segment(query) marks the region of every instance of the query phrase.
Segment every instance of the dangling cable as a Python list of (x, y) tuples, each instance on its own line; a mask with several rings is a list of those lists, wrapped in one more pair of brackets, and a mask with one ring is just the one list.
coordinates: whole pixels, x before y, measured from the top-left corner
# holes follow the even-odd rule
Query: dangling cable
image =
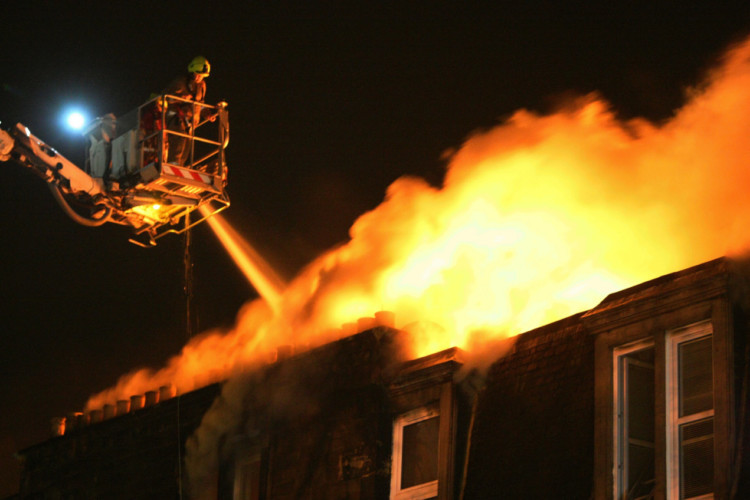
[(193, 266), (191, 252), (191, 238), (190, 219), (190, 211), (185, 215), (184, 250), (184, 254), (183, 258), (184, 266), (184, 291), (186, 303), (186, 330), (187, 342), (193, 337), (193, 319), (192, 311), (193, 289)]
[[(193, 292), (193, 268), (191, 252), (190, 253), (191, 244), (190, 211), (185, 214), (185, 229), (183, 261), (184, 265), (184, 291), (186, 302), (186, 334), (188, 343), (193, 334), (192, 324), (193, 320), (191, 315)], [(182, 449), (182, 445), (180, 423), (180, 408), (181, 394), (177, 393), (177, 435), (178, 457), (178, 480), (179, 498), (183, 499)]]

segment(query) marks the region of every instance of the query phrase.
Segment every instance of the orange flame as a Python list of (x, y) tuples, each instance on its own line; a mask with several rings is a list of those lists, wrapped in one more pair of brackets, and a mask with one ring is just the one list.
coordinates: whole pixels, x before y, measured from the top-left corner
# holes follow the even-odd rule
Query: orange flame
[(240, 312), (235, 327), (228, 333), (208, 332), (190, 342), (166, 367), (156, 373), (138, 372), (124, 376), (116, 387), (90, 398), (89, 408), (172, 381), (182, 393), (199, 385), (203, 372), (222, 377), (268, 359), (269, 353), (280, 344), (319, 345), (342, 335), (337, 326), (383, 309), (395, 312), (399, 326), (414, 333), (416, 356), (453, 346), (468, 347), (478, 338), (506, 338), (591, 307), (607, 294), (642, 281), (747, 247), (750, 215), (750, 41), (729, 52), (721, 64), (670, 121), (660, 126), (642, 120), (618, 121), (605, 101), (590, 95), (547, 117), (521, 110), (493, 129), (473, 135), (450, 159), (444, 185), (438, 189), (415, 177), (398, 178), (388, 189), (384, 202), (352, 224), (350, 242), (317, 258), (274, 298), (273, 308), (260, 301), (249, 302)]

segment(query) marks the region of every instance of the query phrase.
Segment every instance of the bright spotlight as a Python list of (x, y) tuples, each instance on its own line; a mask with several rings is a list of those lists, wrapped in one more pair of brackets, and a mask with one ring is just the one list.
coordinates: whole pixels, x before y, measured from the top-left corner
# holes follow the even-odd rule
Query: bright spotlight
[(67, 118), (67, 124), (72, 128), (76, 130), (80, 130), (85, 124), (85, 118), (82, 113), (78, 112), (71, 112)]

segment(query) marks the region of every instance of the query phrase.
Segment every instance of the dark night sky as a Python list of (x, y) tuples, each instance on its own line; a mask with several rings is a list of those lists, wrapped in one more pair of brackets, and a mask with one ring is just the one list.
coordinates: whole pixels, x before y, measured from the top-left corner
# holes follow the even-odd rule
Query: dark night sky
[[(184, 2), (167, 7), (160, 2), (110, 2), (111, 7), (71, 7), (69, 2), (4, 3), (0, 16), (0, 114), (3, 128), (21, 122), (77, 164), (83, 161), (83, 139), (59, 126), (62, 112), (69, 103), (85, 106), (93, 116), (129, 111), (180, 73), (194, 55), (203, 54), (212, 62), (207, 101), (228, 100), (232, 133), (228, 152), (232, 206), (224, 215), (287, 278), (321, 251), (345, 240), (355, 217), (380, 203), (387, 185), (403, 174), (419, 175), (438, 185), (444, 171), (443, 152), (459, 145), (473, 130), (490, 127), (519, 107), (547, 111), (570, 95), (599, 91), (622, 117), (644, 116), (659, 122), (681, 105), (684, 87), (693, 84), (726, 46), (750, 33), (750, 9), (745, 2), (615, 2), (622, 7), (589, 7), (552, 1), (492, 2), (493, 8), (460, 8), (439, 2), (375, 3), (335, 2), (281, 2), (272, 7), (249, 1), (242, 9)], [(145, 250), (127, 243), (128, 230), (120, 226), (93, 228), (79, 227), (63, 214), (40, 179), (11, 163), (0, 165), (0, 233), (2, 237), (0, 400), (0, 497), (15, 491), (18, 469), (11, 454), (47, 437), (49, 418), (81, 409), (88, 396), (113, 384), (120, 374), (142, 366), (158, 367), (185, 343), (181, 237), (164, 237), (157, 248)], [(255, 295), (205, 225), (194, 231), (195, 301), (201, 329), (231, 325), (240, 305)]]

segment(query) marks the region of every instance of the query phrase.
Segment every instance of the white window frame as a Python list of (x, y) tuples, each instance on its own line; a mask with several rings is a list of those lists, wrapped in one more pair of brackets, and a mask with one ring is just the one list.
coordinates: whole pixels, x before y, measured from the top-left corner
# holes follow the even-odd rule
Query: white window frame
[[(400, 415), (394, 420), (393, 431), (393, 446), (391, 480), (391, 493), (390, 498), (393, 500), (421, 500), (438, 496), (438, 479), (410, 487), (405, 489), (401, 489), (401, 481), (403, 446), (403, 431), (404, 427), (435, 417), (440, 417), (440, 413), (437, 406), (425, 406)], [(438, 450), (440, 446), (440, 432), (438, 432)]]
[[(618, 499), (624, 497), (627, 486), (625, 482), (628, 476), (627, 463), (627, 453), (628, 447), (624, 440), (624, 436), (627, 435), (625, 416), (627, 405), (625, 394), (621, 394), (621, 387), (628, 384), (627, 380), (622, 380), (626, 375), (627, 371), (622, 369), (622, 361), (625, 356), (634, 352), (647, 349), (654, 349), (655, 345), (653, 339), (646, 339), (616, 347), (613, 351), (613, 426), (614, 457), (613, 458), (613, 498)], [(655, 358), (654, 364), (658, 363)]]
[[(667, 471), (667, 498), (680, 498), (680, 469), (679, 430), (681, 425), (708, 418), (714, 418), (714, 439), (715, 437), (715, 400), (712, 409), (679, 418), (679, 379), (678, 348), (680, 344), (701, 338), (713, 336), (713, 327), (711, 321), (705, 321), (667, 332), (666, 351), (666, 357), (668, 364), (666, 371), (666, 425)], [(713, 493), (691, 498), (689, 500), (705, 500), (714, 498)], [(715, 377), (715, 371), (712, 366), (712, 371)], [(714, 357), (712, 352), (712, 362)]]

